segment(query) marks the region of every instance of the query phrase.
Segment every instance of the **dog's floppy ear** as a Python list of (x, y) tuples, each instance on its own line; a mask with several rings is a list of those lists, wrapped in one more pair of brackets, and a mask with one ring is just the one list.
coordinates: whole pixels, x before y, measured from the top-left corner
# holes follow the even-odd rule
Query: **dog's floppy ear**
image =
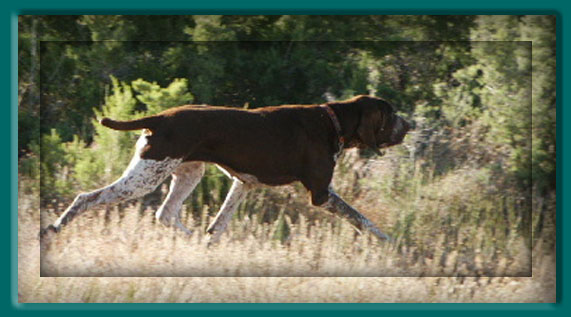
[(381, 126), (383, 123), (381, 111), (377, 109), (371, 108), (366, 108), (368, 109), (363, 109), (360, 120), (360, 123), (357, 129), (357, 134), (362, 143), (380, 155), (382, 154), (377, 147), (377, 138), (376, 134), (378, 130), (382, 128)]

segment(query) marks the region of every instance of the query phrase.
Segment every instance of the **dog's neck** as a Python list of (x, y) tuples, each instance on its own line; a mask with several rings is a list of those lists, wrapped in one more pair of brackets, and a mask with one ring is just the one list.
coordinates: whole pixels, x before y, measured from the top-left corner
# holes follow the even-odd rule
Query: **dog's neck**
[(354, 142), (356, 137), (356, 132), (359, 122), (359, 114), (355, 113), (354, 109), (350, 109), (351, 105), (347, 104), (337, 103), (328, 103), (327, 105), (331, 108), (337, 117), (340, 124), (340, 135), (345, 141), (346, 145)]
[(327, 113), (335, 129), (340, 147), (342, 148), (345, 143), (345, 138), (342, 133), (341, 125), (337, 116), (335, 112), (329, 105), (324, 104), (320, 106), (320, 107), (324, 109)]

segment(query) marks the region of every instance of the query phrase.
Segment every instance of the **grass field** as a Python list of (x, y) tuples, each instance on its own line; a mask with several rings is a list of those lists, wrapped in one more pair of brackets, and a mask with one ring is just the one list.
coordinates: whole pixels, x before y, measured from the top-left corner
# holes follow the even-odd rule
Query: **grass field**
[[(152, 212), (141, 218), (133, 207), (121, 221), (116, 213), (107, 225), (99, 216), (102, 212), (91, 212), (78, 219), (40, 249), (37, 233), (39, 228), (39, 212), (28, 199), (20, 198), (18, 240), (18, 302), (494, 302), (553, 302), (555, 298), (555, 271), (554, 256), (544, 253), (540, 244), (536, 245), (537, 256), (533, 257), (533, 277), (464, 277), (473, 273), (458, 255), (453, 253), (444, 257), (443, 264), (433, 258), (414, 256), (413, 250), (399, 249), (389, 245), (379, 245), (367, 236), (355, 236), (352, 228), (340, 221), (311, 225), (303, 224), (303, 217), (298, 225), (292, 224), (290, 238), (284, 243), (272, 238), (276, 225), (259, 224), (251, 219), (235, 220), (219, 245), (207, 249), (203, 236), (204, 223), (186, 223), (196, 232), (188, 239), (181, 233), (153, 223)], [(523, 256), (516, 260), (500, 257), (496, 260), (481, 258), (473, 264), (481, 270), (488, 261), (494, 261), (498, 275), (503, 272), (516, 272), (527, 265), (528, 257)]]
[[(194, 231), (192, 237), (154, 223), (151, 209), (140, 217), (136, 207), (128, 207), (122, 219), (116, 211), (106, 223), (101, 209), (88, 211), (42, 245), (37, 238), (41, 216), (43, 225), (54, 220), (56, 215), (48, 210), (40, 211), (38, 198), (20, 189), (18, 221), (18, 302), (343, 302), (554, 302), (556, 279), (552, 235), (535, 239), (532, 257), (523, 238), (509, 230), (491, 230), (510, 226), (492, 217), (495, 206), (493, 196), (488, 197), (479, 180), (484, 179), (477, 171), (463, 172), (433, 181), (429, 186), (420, 184), (405, 194), (395, 195), (397, 176), (384, 177), (391, 185), (382, 182), (370, 183), (367, 178), (381, 179), (379, 175), (337, 177), (339, 192), (397, 240), (394, 244), (380, 244), (367, 235), (357, 235), (347, 223), (332, 216), (314, 218), (302, 215), (290, 217), (291, 212), (284, 212), (282, 221), (262, 222), (255, 215), (244, 211), (252, 205), (245, 203), (218, 245), (207, 248), (203, 233), (214, 212), (205, 208), (199, 217), (183, 217), (185, 225)], [(261, 201), (273, 194), (286, 195), (292, 206), (306, 205), (306, 194), (296, 186), (251, 193), (248, 200)], [(285, 239), (279, 234), (285, 225), (289, 233)], [(358, 192), (350, 189), (360, 183)], [(509, 222), (509, 207), (508, 216), (501, 218)], [(443, 220), (452, 219), (444, 226)]]

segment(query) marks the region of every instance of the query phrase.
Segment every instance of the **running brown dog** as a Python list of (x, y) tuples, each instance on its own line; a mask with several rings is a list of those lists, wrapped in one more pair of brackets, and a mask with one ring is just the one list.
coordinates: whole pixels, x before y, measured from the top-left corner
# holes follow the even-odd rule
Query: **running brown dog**
[(390, 239), (370, 221), (340, 198), (330, 186), (337, 157), (343, 149), (353, 147), (367, 147), (379, 153), (379, 149), (401, 143), (411, 126), (397, 114), (389, 103), (377, 97), (361, 95), (345, 101), (314, 105), (288, 105), (250, 110), (225, 107), (190, 105), (169, 109), (156, 115), (130, 121), (117, 121), (103, 117), (101, 124), (114, 130), (144, 130), (136, 145), (136, 152), (127, 169), (117, 181), (103, 188), (79, 195), (55, 223), (42, 230), (41, 237), (50, 231), (57, 232), (77, 215), (96, 205), (114, 203), (139, 197), (153, 190), (171, 174), (173, 176), (168, 195), (156, 214), (161, 223), (178, 228), (188, 234), (192, 233), (181, 223), (179, 214), (183, 202), (199, 182), (204, 173), (204, 163), (214, 163), (233, 179), (233, 184), (217, 216), (207, 229), (212, 243), (218, 240), (239, 204), (245, 197), (248, 190), (259, 184), (275, 186), (300, 181), (311, 194), (311, 203), (346, 218), (359, 230), (368, 230), (381, 240)]

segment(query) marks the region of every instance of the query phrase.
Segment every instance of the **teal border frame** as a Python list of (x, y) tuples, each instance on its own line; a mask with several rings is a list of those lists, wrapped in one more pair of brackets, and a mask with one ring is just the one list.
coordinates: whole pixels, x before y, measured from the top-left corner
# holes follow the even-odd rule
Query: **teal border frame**
[[(0, 6), (1, 40), (10, 44), (0, 49), (0, 77), (2, 93), (10, 103), (0, 107), (0, 148), (10, 148), (10, 155), (0, 155), (0, 162), (4, 167), (0, 172), (0, 178), (3, 189), (0, 193), (2, 201), (9, 202), (10, 213), (4, 211), (4, 217), (9, 217), (10, 229), (2, 232), (2, 248), (6, 254), (10, 253), (10, 261), (4, 261), (4, 274), (2, 281), (0, 307), (2, 311), (26, 315), (41, 311), (66, 315), (81, 311), (88, 314), (97, 314), (101, 311), (116, 311), (137, 310), (137, 313), (154, 314), (157, 310), (202, 312), (223, 314), (232, 311), (251, 314), (258, 314), (270, 311), (274, 314), (289, 314), (294, 311), (308, 313), (323, 311), (329, 314), (346, 314), (349, 310), (378, 314), (407, 312), (413, 314), (424, 311), (441, 315), (495, 313), (499, 314), (511, 311), (527, 315), (540, 313), (563, 314), (569, 310), (568, 297), (569, 275), (564, 272), (565, 263), (569, 263), (569, 252), (564, 252), (564, 247), (570, 238), (562, 229), (569, 226), (569, 218), (562, 214), (570, 199), (565, 197), (564, 181), (570, 173), (563, 167), (563, 161), (569, 150), (569, 143), (563, 137), (570, 134), (570, 128), (562, 126), (563, 121), (570, 122), (568, 104), (563, 91), (564, 78), (569, 78), (570, 66), (564, 63), (563, 52), (568, 52), (571, 41), (565, 41), (563, 36), (571, 31), (567, 20), (571, 14), (571, 4), (555, 0), (532, 1), (528, 0), (511, 1), (503, 0), (458, 1), (446, 0), (410, 0), (386, 2), (378, 2), (363, 0), (341, 1), (309, 1), (295, 0), (275, 2), (256, 0), (234, 2), (230, 0), (201, 2), (169, 0), (155, 1), (101, 0), (93, 3), (67, 0), (21, 0), (11, 3), (4, 2)], [(17, 16), (22, 14), (471, 14), (542, 14), (555, 15), (557, 19), (557, 102), (557, 239), (557, 304), (304, 304), (18, 304), (17, 295), (17, 111)]]

